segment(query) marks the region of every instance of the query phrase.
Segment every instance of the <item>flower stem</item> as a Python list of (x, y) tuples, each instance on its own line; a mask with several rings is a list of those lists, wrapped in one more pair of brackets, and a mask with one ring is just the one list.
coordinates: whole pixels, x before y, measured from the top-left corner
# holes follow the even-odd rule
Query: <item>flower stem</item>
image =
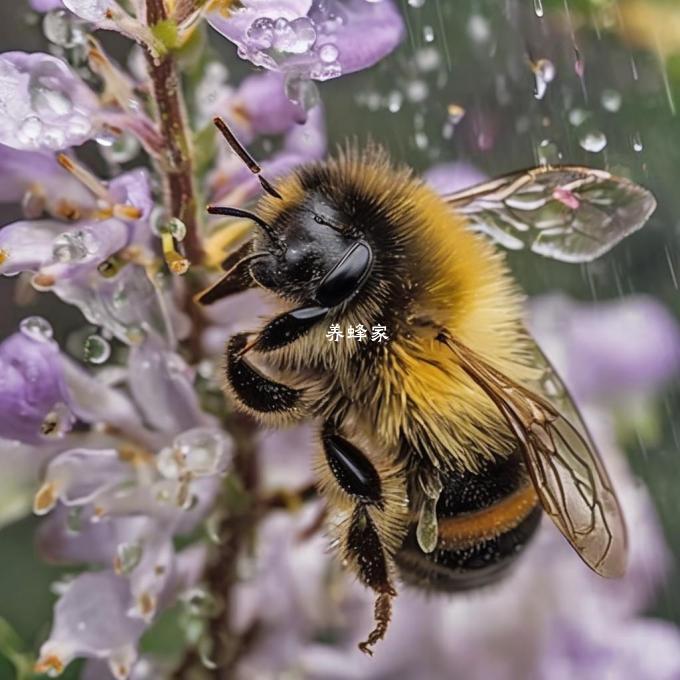
[[(203, 258), (203, 252), (199, 230), (200, 224), (194, 179), (190, 128), (188, 124), (177, 61), (172, 51), (168, 50), (160, 57), (156, 57), (148, 50), (146, 56), (150, 75), (157, 120), (165, 145), (164, 154), (157, 166), (163, 180), (165, 203), (172, 216), (182, 221), (186, 227), (186, 236), (183, 242), (187, 257), (192, 264), (200, 264)], [(155, 26), (169, 19), (164, 0), (146, 0), (146, 21), (152, 31)]]

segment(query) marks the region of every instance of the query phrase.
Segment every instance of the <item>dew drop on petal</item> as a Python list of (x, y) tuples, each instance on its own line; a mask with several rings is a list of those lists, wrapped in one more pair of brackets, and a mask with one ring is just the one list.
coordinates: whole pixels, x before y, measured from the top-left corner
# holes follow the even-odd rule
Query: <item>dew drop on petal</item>
[(607, 146), (607, 137), (602, 131), (593, 131), (584, 135), (579, 141), (580, 146), (585, 150), (592, 153), (599, 153)]
[(48, 342), (52, 340), (53, 336), (53, 331), (52, 327), (48, 321), (42, 317), (38, 316), (31, 316), (21, 320), (19, 327), (21, 332), (26, 336), (34, 340), (41, 342)]
[(336, 46), (332, 44), (328, 43), (319, 48), (319, 57), (321, 61), (327, 64), (335, 62), (339, 56), (339, 52)]
[(86, 229), (79, 229), (65, 232), (56, 237), (53, 243), (53, 257), (55, 261), (62, 263), (78, 262), (83, 260), (89, 255), (96, 251), (96, 243), (91, 233)]
[(127, 575), (131, 573), (139, 564), (143, 555), (143, 549), (141, 544), (137, 542), (123, 542), (118, 545), (116, 551), (116, 555), (114, 559), (114, 566), (117, 573)]
[(29, 115), (21, 123), (17, 131), (17, 137), (20, 142), (25, 145), (29, 145), (37, 141), (41, 134), (43, 129), (43, 125), (39, 117), (35, 115)]
[(104, 338), (96, 333), (87, 337), (84, 344), (84, 359), (90, 363), (98, 365), (106, 362), (109, 358), (111, 354), (111, 344)]
[(262, 17), (254, 20), (246, 32), (246, 37), (250, 45), (258, 49), (268, 49), (273, 46), (274, 38), (274, 23), (272, 19), (266, 17)]

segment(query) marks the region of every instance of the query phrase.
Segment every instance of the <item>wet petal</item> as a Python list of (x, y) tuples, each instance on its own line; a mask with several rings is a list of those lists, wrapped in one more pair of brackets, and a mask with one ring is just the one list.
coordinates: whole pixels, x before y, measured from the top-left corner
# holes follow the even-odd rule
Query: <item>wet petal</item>
[(0, 143), (17, 149), (32, 150), (57, 150), (81, 144), (94, 135), (92, 117), (99, 108), (98, 99), (64, 61), (43, 53), (6, 52), (0, 56)]
[(31, 443), (38, 443), (50, 436), (61, 436), (72, 425), (71, 400), (64, 377), (58, 345), (48, 338), (20, 332), (9, 337), (0, 344), (0, 437)]
[(372, 66), (394, 49), (403, 36), (404, 28), (400, 13), (390, 0), (373, 3), (357, 0), (341, 3), (336, 0), (322, 3), (312, 3), (307, 0), (273, 0), (263, 2), (247, 1), (226, 16), (217, 10), (207, 17), (212, 26), (239, 47), (239, 56), (267, 69), (294, 72), (296, 76), (324, 80)]
[(129, 363), (129, 383), (133, 397), (149, 423), (159, 430), (166, 432), (179, 432), (205, 423), (210, 420), (201, 412), (193, 385), (193, 375), (191, 370), (179, 355), (162, 348), (156, 340), (150, 338), (141, 345), (131, 348)]
[(29, 0), (29, 3), (32, 9), (38, 12), (46, 12), (63, 7), (62, 0)]
[(23, 221), (15, 222), (0, 229), (0, 274), (9, 275), (14, 275), (24, 271), (36, 271), (43, 265), (52, 261), (53, 257), (53, 244), (57, 236), (64, 231), (64, 223), (50, 220), (41, 220), (39, 221)]
[[(135, 658), (134, 649), (146, 625), (141, 620), (129, 617), (126, 612), (130, 589), (126, 580), (109, 571), (94, 573), (84, 573), (75, 578), (57, 602), (54, 612), (54, 622), (49, 639), (42, 645), (37, 667), (40, 672), (62, 669), (75, 657), (102, 658), (119, 662), (118, 666), (131, 663)], [(116, 672), (116, 677), (127, 677)]]

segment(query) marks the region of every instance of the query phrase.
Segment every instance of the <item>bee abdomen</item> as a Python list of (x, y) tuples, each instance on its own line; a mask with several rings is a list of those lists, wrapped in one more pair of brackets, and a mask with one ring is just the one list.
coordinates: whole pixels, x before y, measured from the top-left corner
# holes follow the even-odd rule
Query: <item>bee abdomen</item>
[(451, 592), (469, 590), (493, 583), (504, 575), (531, 539), (540, 522), (542, 512), (534, 488), (517, 453), (507, 458), (488, 465), (479, 473), (453, 473), (444, 480), (444, 487), (437, 508), (439, 542), (432, 553), (424, 553), (418, 545), (415, 523), (411, 526), (404, 542), (395, 559), (403, 580), (407, 583), (424, 589)]

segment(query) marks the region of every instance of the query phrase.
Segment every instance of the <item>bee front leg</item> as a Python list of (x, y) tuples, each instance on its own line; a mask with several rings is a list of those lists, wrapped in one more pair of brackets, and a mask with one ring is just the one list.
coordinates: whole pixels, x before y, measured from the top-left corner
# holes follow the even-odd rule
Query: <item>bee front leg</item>
[(279, 425), (287, 421), (291, 422), (305, 416), (307, 412), (304, 402), (304, 390), (294, 388), (273, 380), (265, 375), (242, 355), (247, 347), (248, 333), (240, 333), (232, 337), (227, 346), (225, 367), (226, 371), (226, 386), (242, 408), (268, 424)]
[(199, 305), (207, 306), (227, 297), (254, 287), (255, 283), (250, 274), (249, 265), (253, 259), (260, 257), (260, 253), (251, 253), (252, 247), (251, 243), (247, 242), (223, 261), (222, 268), (226, 273), (215, 284), (195, 295), (195, 300)]

